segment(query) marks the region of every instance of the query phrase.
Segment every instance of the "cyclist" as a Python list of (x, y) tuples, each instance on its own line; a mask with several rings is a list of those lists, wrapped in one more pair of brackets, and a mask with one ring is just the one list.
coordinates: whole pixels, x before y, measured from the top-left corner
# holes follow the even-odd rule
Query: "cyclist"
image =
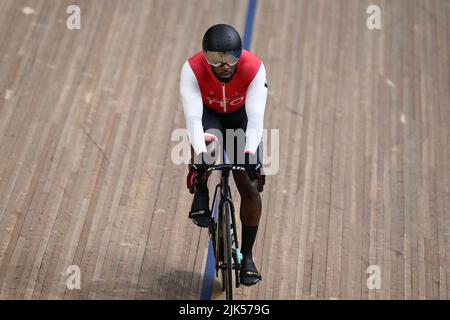
[[(252, 251), (258, 228), (261, 212), (261, 197), (257, 189), (257, 177), (265, 181), (261, 169), (260, 150), (259, 146), (262, 138), (264, 115), (268, 89), (265, 68), (262, 62), (257, 56), (242, 48), (242, 42), (239, 34), (231, 25), (220, 24), (209, 27), (202, 40), (203, 49), (185, 62), (182, 68), (180, 80), (180, 91), (189, 139), (196, 159), (193, 165), (189, 165), (188, 185), (196, 181), (196, 190), (189, 215), (190, 219), (200, 227), (208, 227), (211, 219), (206, 172), (208, 165), (204, 157), (207, 151), (204, 132), (222, 132), (222, 146), (226, 148), (226, 129), (242, 129), (245, 134), (245, 145), (234, 144), (231, 162), (245, 167), (246, 171), (233, 171), (233, 176), (241, 198), (240, 217), (242, 224), (242, 251), (243, 257), (239, 281), (244, 285), (249, 286), (256, 284), (262, 279), (253, 260)], [(239, 163), (238, 159), (244, 159), (244, 163)]]

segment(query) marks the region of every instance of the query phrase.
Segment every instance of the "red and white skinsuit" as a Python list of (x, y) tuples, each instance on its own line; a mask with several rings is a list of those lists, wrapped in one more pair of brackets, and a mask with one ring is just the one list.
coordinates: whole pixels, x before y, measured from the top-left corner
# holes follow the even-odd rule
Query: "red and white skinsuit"
[(217, 79), (211, 70), (211, 66), (207, 62), (202, 51), (190, 58), (183, 64), (180, 80), (180, 90), (188, 135), (194, 150), (197, 154), (207, 151), (202, 123), (203, 105), (219, 113), (231, 113), (244, 106), (248, 120), (247, 124), (245, 152), (255, 154), (262, 138), (264, 115), (268, 91), (265, 68), (261, 60), (255, 55), (244, 49), (238, 62), (236, 72), (231, 81), (224, 83)]

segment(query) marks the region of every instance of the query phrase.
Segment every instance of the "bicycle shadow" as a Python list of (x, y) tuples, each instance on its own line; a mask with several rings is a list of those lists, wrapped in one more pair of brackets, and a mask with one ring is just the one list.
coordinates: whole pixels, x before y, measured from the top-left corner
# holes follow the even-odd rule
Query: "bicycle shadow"
[(203, 282), (203, 275), (199, 272), (194, 272), (186, 270), (179, 270), (173, 269), (169, 275), (163, 275), (159, 276), (156, 280), (158, 281), (159, 292), (155, 292), (161, 299), (174, 300), (199, 300)]
[(101, 300), (105, 299), (146, 300), (199, 300), (203, 282), (203, 275), (199, 272), (194, 272), (186, 270), (179, 270), (173, 269), (157, 276), (141, 281), (136, 289), (136, 294), (132, 296), (127, 295), (131, 279), (129, 278), (115, 279), (112, 284), (108, 287), (108, 282), (104, 279), (100, 279), (92, 280), (83, 284), (90, 286), (83, 292), (77, 291), (76, 294), (67, 293), (68, 297), (74, 299), (85, 299), (89, 300), (96, 299)]

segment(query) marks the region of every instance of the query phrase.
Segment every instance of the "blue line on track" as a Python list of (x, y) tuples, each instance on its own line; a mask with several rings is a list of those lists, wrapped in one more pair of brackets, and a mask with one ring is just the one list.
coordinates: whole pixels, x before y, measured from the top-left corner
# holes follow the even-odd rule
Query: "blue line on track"
[(257, 4), (257, 0), (249, 0), (246, 19), (244, 35), (243, 44), (243, 48), (247, 50), (249, 50), (250, 49), (252, 36), (254, 20), (256, 9)]
[[(212, 295), (212, 291), (215, 277), (215, 264), (214, 249), (210, 240), (209, 241), (209, 246), (206, 264), (204, 274), (201, 295), (201, 300), (210, 300)], [(215, 206), (213, 209), (214, 217), (214, 221), (217, 221), (218, 209), (217, 200)]]
[[(212, 295), (212, 291), (215, 277), (215, 260), (211, 241), (209, 241), (209, 246), (206, 264), (203, 279), (201, 295), (200, 300), (210, 300)], [(249, 0), (248, 4), (247, 11), (243, 41), (243, 48), (249, 51), (251, 43), (254, 20), (257, 4), (257, 0)], [(214, 219), (217, 220), (217, 206), (213, 208), (214, 214)]]

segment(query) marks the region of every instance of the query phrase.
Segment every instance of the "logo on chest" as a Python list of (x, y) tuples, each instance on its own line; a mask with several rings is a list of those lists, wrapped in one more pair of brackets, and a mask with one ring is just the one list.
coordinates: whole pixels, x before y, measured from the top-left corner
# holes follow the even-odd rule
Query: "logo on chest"
[[(209, 91), (208, 95), (206, 98), (207, 103), (210, 105), (218, 105), (223, 108), (224, 106), (224, 100), (222, 96), (222, 94), (217, 94), (212, 91)], [(231, 106), (235, 106), (240, 104), (244, 99), (244, 95), (241, 94), (237, 92), (236, 92), (230, 97), (226, 95), (225, 102), (227, 105)]]

